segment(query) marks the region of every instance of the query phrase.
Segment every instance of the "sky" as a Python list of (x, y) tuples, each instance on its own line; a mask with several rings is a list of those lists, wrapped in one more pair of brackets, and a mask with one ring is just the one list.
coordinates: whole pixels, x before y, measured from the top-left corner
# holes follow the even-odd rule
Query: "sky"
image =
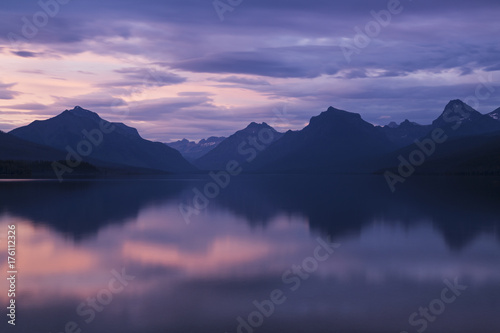
[(77, 105), (96, 112), (107, 120), (123, 122), (137, 128), (146, 139), (168, 142), (184, 138), (197, 140), (211, 136), (227, 136), (253, 122), (266, 122), (281, 131), (302, 129), (315, 116), (330, 106), (361, 114), (364, 119), (378, 126), (409, 119), (425, 125), (438, 117), (449, 100), (460, 98), (484, 114), (500, 107), (500, 2), (496, 0), (379, 0), (324, 1), (272, 0), (39, 0), (3, 0), (0, 4), (0, 130), (7, 131), (39, 119), (47, 119)]

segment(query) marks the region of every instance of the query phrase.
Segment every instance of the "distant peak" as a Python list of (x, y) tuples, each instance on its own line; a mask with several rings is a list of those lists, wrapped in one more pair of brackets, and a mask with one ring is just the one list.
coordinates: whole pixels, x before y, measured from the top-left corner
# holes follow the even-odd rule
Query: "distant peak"
[(418, 123), (410, 121), (411, 120), (405, 119), (399, 126), (403, 127), (404, 128), (412, 127), (417, 126), (421, 126)]
[(247, 129), (257, 128), (268, 127), (270, 126), (268, 124), (264, 122), (259, 124), (260, 123), (252, 122), (247, 126)]
[(222, 140), (226, 138), (224, 137), (220, 137), (212, 136), (207, 139), (205, 140), (207, 141), (211, 141)]
[(439, 117), (431, 123), (435, 126), (442, 126), (450, 122), (449, 117), (459, 117), (456, 119), (462, 121), (464, 120), (471, 121), (479, 118), (483, 115), (477, 111), (470, 106), (459, 99), (455, 99), (450, 101), (445, 107), (443, 111)]
[(320, 113), (320, 115), (311, 117), (309, 123), (308, 128), (317, 128), (318, 126), (322, 128), (326, 126), (330, 126), (333, 124), (359, 124), (364, 123), (364, 121), (359, 114), (346, 111), (330, 107), (325, 111)]
[(327, 110), (326, 112), (330, 112), (331, 114), (331, 112), (342, 113), (349, 113), (354, 114), (354, 113), (343, 110), (330, 106)]
[(85, 109), (80, 106), (76, 106), (72, 109), (67, 111), (76, 112), (90, 112), (94, 113), (93, 112)]
[[(322, 118), (323, 117), (330, 117), (330, 116), (346, 118), (361, 118), (360, 114), (338, 109), (331, 106), (327, 109), (327, 111), (321, 113), (318, 117)], [(317, 117), (312, 117), (315, 118)]]
[(100, 121), (100, 119), (101, 119), (97, 113), (85, 109), (80, 106), (75, 106), (74, 108), (70, 110), (65, 110), (77, 116), (82, 117), (88, 118), (96, 121)]
[(411, 125), (416, 125), (416, 123), (414, 122), (409, 121), (411, 120), (405, 119), (400, 125), (408, 126)]
[(454, 99), (456, 100), (452, 100), (446, 105), (445, 109), (460, 107), (472, 108), (470, 106), (465, 103), (462, 100), (458, 99)]
[(456, 100), (452, 100), (446, 105), (445, 110), (445, 111), (447, 110), (459, 108), (463, 108), (469, 112), (475, 111), (473, 112), (479, 113), (470, 106), (462, 101), (458, 99), (454, 99)]
[(93, 112), (85, 109), (80, 106), (75, 106), (73, 109), (69, 110), (67, 111), (69, 111), (76, 114), (80, 114), (95, 113)]
[(225, 137), (220, 137), (212, 136), (206, 139), (202, 139), (200, 142), (207, 143), (219, 143), (225, 139)]

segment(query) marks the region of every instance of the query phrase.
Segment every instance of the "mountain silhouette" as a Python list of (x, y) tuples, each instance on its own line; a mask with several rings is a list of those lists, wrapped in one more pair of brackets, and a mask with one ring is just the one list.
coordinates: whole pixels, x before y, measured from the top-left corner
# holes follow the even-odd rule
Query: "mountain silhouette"
[[(428, 174), (474, 174), (487, 175), (500, 173), (500, 158), (498, 154), (500, 150), (500, 123), (491, 116), (495, 111), (487, 115), (482, 114), (460, 100), (453, 100), (448, 103), (440, 116), (430, 125), (431, 129), (428, 134), (420, 138), (418, 141), (430, 143), (433, 147), (429, 152), (425, 153), (425, 163), (415, 166), (415, 173)], [(384, 159), (384, 168), (396, 172), (401, 157), (408, 161), (410, 155), (423, 151), (420, 144), (411, 144), (387, 155)], [(443, 142), (431, 143), (433, 131), (439, 131), (444, 139)]]
[(83, 158), (97, 165), (130, 167), (156, 170), (164, 172), (195, 172), (195, 168), (181, 156), (179, 152), (159, 142), (154, 142), (143, 139), (135, 129), (120, 123), (110, 123), (104, 120), (96, 113), (77, 106), (71, 110), (66, 110), (57, 116), (43, 121), (35, 121), (28, 125), (12, 130), (10, 134), (24, 140), (67, 152), (71, 151), (76, 152)]
[(482, 114), (460, 100), (453, 100), (448, 103), (440, 116), (432, 122), (431, 128), (440, 128), (444, 130), (449, 137), (459, 137), (479, 135), (500, 131), (500, 122), (495, 120), (492, 116)]
[(221, 170), (225, 169), (228, 162), (232, 160), (236, 161), (240, 164), (244, 164), (252, 160), (268, 147), (272, 143), (280, 139), (283, 135), (270, 126), (266, 122), (260, 124), (253, 122), (244, 129), (238, 131), (221, 142), (217, 147), (198, 159), (194, 161), (194, 164), (201, 169), (208, 170)]
[(288, 131), (285, 135), (257, 157), (251, 168), (255, 170), (271, 172), (307, 172), (311, 171), (332, 172), (368, 172), (371, 168), (367, 161), (394, 150), (397, 146), (392, 142), (378, 129), (373, 125), (363, 120), (359, 114), (348, 112), (330, 107), (327, 111), (323, 112), (318, 116), (312, 117), (308, 125), (300, 131)]
[[(211, 137), (196, 143), (186, 139), (168, 144), (146, 140), (141, 137), (137, 130), (122, 123), (109, 123), (96, 113), (77, 106), (47, 120), (36, 121), (7, 133), (0, 132), (0, 161), (59, 161), (77, 155), (85, 162), (97, 167), (109, 170), (128, 170), (134, 173), (195, 173), (200, 171), (194, 166), (204, 170), (224, 170), (229, 161), (236, 161), (242, 166), (244, 172), (257, 173), (368, 173), (397, 168), (401, 156), (407, 157), (414, 151), (420, 149), (416, 143), (431, 139), (434, 131), (441, 131), (447, 139), (436, 145), (423, 164), (416, 169), (419, 173), (496, 174), (500, 172), (498, 153), (500, 146), (500, 108), (488, 114), (482, 114), (460, 100), (452, 100), (445, 107), (442, 113), (429, 125), (422, 125), (406, 120), (399, 124), (394, 123), (381, 127), (373, 125), (363, 120), (360, 115), (331, 107), (317, 116), (311, 118), (309, 124), (301, 130), (280, 133), (267, 124), (254, 122), (227, 138)], [(16, 163), (3, 163), (4, 168), (15, 169)], [(194, 162), (189, 163), (182, 155)]]

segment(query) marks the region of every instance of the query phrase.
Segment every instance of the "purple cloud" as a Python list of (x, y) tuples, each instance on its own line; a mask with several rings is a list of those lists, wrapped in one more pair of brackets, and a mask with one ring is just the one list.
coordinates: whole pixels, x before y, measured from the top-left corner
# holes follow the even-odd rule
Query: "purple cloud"
[(234, 83), (244, 85), (271, 85), (268, 81), (260, 79), (255, 79), (243, 77), (233, 76), (227, 76), (229, 77), (225, 77), (218, 79), (212, 79), (215, 81), (225, 83)]
[(17, 84), (15, 83), (6, 84), (4, 83), (0, 83), (0, 99), (9, 100), (14, 98), (21, 93), (14, 91), (13, 92), (10, 88)]
[(39, 56), (37, 55), (39, 54), (35, 52), (25, 51), (16, 51), (18, 52), (13, 51), (12, 53), (18, 56), (26, 58), (31, 58)]

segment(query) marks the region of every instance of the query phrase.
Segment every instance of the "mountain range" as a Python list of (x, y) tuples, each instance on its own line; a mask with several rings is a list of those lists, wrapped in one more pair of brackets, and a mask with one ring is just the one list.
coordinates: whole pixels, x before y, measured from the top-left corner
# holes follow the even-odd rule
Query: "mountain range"
[(250, 168), (255, 171), (278, 172), (308, 172), (312, 171), (329, 172), (371, 172), (370, 168), (365, 161), (387, 153), (397, 148), (390, 140), (373, 125), (363, 120), (359, 114), (348, 112), (331, 107), (318, 116), (312, 117), (308, 125), (300, 131), (288, 131), (281, 139), (276, 141), (258, 156)]
[(441, 114), (430, 125), (422, 125), (406, 120), (399, 124), (393, 122), (385, 126), (375, 126), (363, 120), (360, 115), (331, 107), (317, 116), (312, 117), (308, 125), (300, 130), (280, 133), (266, 123), (252, 123), (228, 137), (211, 137), (195, 143), (186, 139), (166, 144), (147, 140), (141, 137), (137, 130), (122, 123), (111, 123), (103, 119), (96, 113), (77, 106), (47, 120), (37, 121), (6, 133), (0, 132), (0, 161), (23, 162), (23, 166), (36, 161), (55, 161), (70, 168), (83, 162), (87, 170), (118, 170), (136, 173), (196, 173), (202, 170), (223, 170), (230, 161), (236, 161), (247, 173), (371, 173), (383, 170), (396, 170), (402, 158), (408, 159), (420, 149), (419, 143), (435, 139), (434, 134), (439, 133), (442, 140), (433, 144), (433, 150), (418, 167), (418, 173), (478, 173), (483, 174), (500, 173), (500, 160), (498, 152), (500, 147), (500, 108), (483, 115), (458, 99), (448, 102)]
[(389, 125), (377, 128), (395, 145), (401, 148), (408, 145), (412, 144), (415, 140), (424, 136), (431, 130), (432, 126), (430, 125), (421, 125), (414, 122), (410, 122), (407, 118), (406, 120), (400, 123), (399, 125), (392, 121)]
[[(35, 121), (28, 125), (13, 130), (8, 133), (9, 141), (12, 137), (31, 143), (18, 149), (24, 153), (30, 155), (30, 159), (41, 159), (41, 156), (31, 154), (31, 147), (35, 144), (50, 150), (54, 154), (45, 156), (44, 160), (52, 160), (56, 150), (61, 154), (56, 156), (58, 160), (70, 160), (74, 162), (80, 159), (100, 167), (132, 169), (146, 171), (146, 170), (171, 173), (195, 172), (196, 168), (184, 159), (178, 151), (159, 142), (153, 142), (142, 138), (136, 129), (121, 123), (111, 123), (104, 120), (96, 113), (77, 106), (71, 110), (67, 110), (52, 118), (41, 121)], [(2, 160), (13, 158), (5, 155), (2, 150), (0, 156)]]
[(222, 141), (226, 139), (225, 137), (216, 137), (212, 136), (207, 139), (202, 139), (197, 143), (194, 141), (190, 141), (185, 138), (181, 140), (169, 143), (166, 143), (166, 145), (179, 151), (185, 159), (191, 162), (199, 158), (218, 146)]
[[(485, 174), (498, 173), (500, 169), (500, 164), (497, 163), (500, 150), (500, 122), (493, 115), (500, 110), (484, 115), (480, 113), (460, 100), (453, 100), (448, 103), (442, 113), (431, 125), (427, 125), (427, 134), (417, 138), (420, 142), (429, 141), (433, 132), (438, 130), (443, 133), (444, 142), (434, 143), (435, 148), (430, 156), (426, 156), (424, 164), (418, 166), (418, 173)], [(412, 153), (422, 148), (414, 144), (410, 144), (401, 148), (382, 158), (380, 164), (382, 168), (391, 166), (395, 167), (395, 161), (401, 156), (408, 158)]]

